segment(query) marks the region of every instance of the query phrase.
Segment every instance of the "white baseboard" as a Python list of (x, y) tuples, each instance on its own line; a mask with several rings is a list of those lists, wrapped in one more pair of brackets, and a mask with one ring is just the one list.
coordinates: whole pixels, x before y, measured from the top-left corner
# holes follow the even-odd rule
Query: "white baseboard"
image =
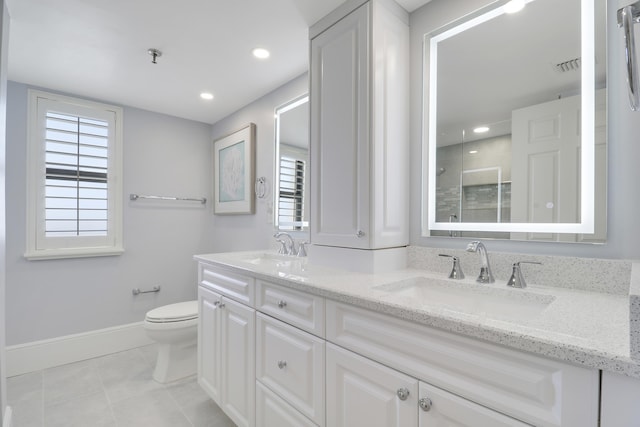
[(7, 377), (23, 374), (105, 355), (154, 343), (147, 337), (143, 327), (143, 321), (129, 324), (50, 339), (6, 347), (6, 359)]

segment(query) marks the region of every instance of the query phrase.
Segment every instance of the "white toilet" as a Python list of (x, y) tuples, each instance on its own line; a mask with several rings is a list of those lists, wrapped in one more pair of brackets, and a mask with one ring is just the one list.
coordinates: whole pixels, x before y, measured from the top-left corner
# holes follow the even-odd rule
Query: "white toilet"
[(198, 305), (197, 301), (192, 301), (177, 303), (159, 307), (149, 311), (145, 316), (144, 328), (149, 338), (157, 342), (159, 346), (157, 362), (153, 375), (154, 380), (160, 383), (168, 383), (195, 374), (197, 367), (197, 339)]

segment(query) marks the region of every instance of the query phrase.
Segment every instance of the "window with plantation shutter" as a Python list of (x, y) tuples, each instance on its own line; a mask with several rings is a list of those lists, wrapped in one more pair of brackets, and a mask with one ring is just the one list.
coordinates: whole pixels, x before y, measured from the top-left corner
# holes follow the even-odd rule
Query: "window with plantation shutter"
[(122, 200), (121, 166), (122, 110), (118, 107), (37, 91), (30, 91), (29, 185), (28, 228), (28, 244), (26, 256), (31, 259), (41, 259), (122, 254)]
[(304, 203), (305, 173), (306, 161), (285, 155), (280, 156), (279, 175), (278, 219), (279, 228), (283, 230), (301, 230), (309, 224), (304, 221)]

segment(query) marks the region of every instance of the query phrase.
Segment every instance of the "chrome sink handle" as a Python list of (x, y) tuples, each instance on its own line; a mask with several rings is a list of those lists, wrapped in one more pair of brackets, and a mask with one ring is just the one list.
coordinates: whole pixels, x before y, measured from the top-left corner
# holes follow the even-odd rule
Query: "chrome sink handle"
[(479, 241), (473, 241), (469, 243), (466, 249), (467, 252), (476, 252), (480, 255), (482, 263), (480, 273), (476, 281), (480, 283), (494, 283), (495, 281), (491, 271), (488, 255), (487, 251), (483, 243)]
[(507, 283), (507, 286), (517, 288), (526, 288), (526, 282), (521, 270), (520, 265), (521, 263), (534, 264), (542, 265), (542, 262), (528, 261), (521, 261), (513, 263), (513, 269), (512, 274), (510, 278)]
[(464, 274), (461, 267), (460, 261), (458, 257), (446, 254), (439, 254), (440, 257), (447, 257), (452, 258), (453, 262), (452, 269), (448, 277), (448, 278), (457, 280), (464, 279)]

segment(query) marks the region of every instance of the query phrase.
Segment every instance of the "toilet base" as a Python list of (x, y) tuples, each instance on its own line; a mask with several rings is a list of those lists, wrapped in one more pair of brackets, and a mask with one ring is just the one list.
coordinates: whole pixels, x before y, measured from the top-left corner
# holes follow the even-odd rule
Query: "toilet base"
[(158, 355), (155, 369), (153, 373), (153, 379), (158, 382), (163, 384), (185, 378), (196, 374), (197, 370), (197, 342), (192, 342), (184, 345), (168, 344), (159, 343), (158, 348)]

